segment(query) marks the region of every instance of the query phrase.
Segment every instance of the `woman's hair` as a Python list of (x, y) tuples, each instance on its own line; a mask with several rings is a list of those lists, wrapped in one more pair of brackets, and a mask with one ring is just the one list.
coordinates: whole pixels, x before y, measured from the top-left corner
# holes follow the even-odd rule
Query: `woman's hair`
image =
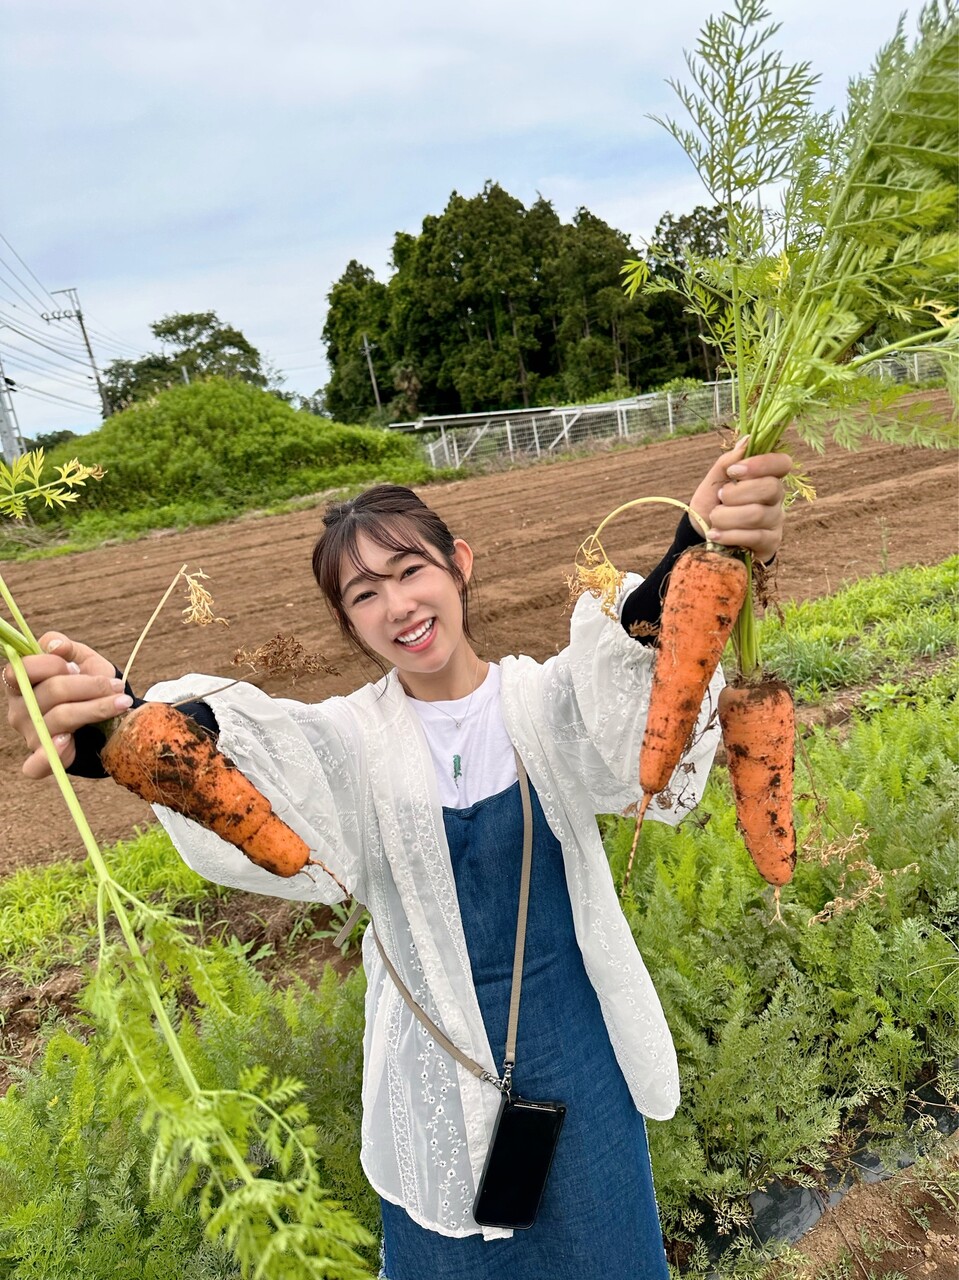
[(323, 515), (323, 529), (314, 546), (312, 561), (314, 575), (335, 620), (346, 639), (385, 672), (386, 667), (381, 657), (359, 639), (344, 607), (342, 572), (345, 563), (372, 580), (382, 579), (384, 575), (375, 573), (363, 562), (358, 547), (358, 537), (361, 533), (391, 553), (408, 553), (418, 555), (448, 572), (458, 586), (462, 603), (463, 628), (466, 636), (472, 638), (468, 617), (469, 585), (454, 557), (454, 538), (443, 519), (409, 489), (399, 485), (381, 484), (367, 490), (352, 499), (329, 507)]

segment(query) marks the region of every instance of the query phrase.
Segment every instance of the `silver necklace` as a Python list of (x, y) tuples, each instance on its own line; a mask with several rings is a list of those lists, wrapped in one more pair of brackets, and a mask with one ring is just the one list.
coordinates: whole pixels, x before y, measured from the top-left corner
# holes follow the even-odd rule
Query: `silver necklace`
[(469, 696), (464, 710), (458, 718), (440, 706), (437, 702), (433, 702), (431, 705), (454, 722), (454, 726), (458, 730), (468, 716), (472, 701), (480, 685), (479, 684), (474, 687)]
[[(477, 684), (471, 692), (465, 708), (459, 717), (457, 717), (440, 706), (434, 701), (431, 705), (452, 721), (456, 730), (458, 731), (468, 716), (474, 696), (481, 684)], [(451, 772), (454, 783), (458, 789), (463, 773), (462, 755), (457, 751), (452, 755), (451, 764)], [(479, 660), (477, 666), (474, 676), (479, 673)]]

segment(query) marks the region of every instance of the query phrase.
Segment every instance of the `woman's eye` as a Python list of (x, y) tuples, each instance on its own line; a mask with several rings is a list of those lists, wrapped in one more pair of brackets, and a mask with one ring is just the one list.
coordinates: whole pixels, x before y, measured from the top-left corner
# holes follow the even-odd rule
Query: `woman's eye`
[(421, 569), (423, 565), (415, 564), (406, 567), (403, 572), (402, 576), (407, 577)]
[(357, 594), (353, 599), (352, 603), (354, 606), (372, 597), (373, 593), (372, 591), (365, 591)]

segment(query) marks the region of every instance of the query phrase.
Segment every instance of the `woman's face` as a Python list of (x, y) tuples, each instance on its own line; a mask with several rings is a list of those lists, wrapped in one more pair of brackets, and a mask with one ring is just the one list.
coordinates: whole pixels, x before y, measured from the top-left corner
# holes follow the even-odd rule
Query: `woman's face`
[[(448, 569), (432, 563), (423, 554), (389, 551), (361, 532), (357, 539), (358, 560), (370, 570), (370, 577), (358, 570), (351, 560), (344, 560), (341, 573), (341, 605), (361, 641), (399, 671), (407, 688), (415, 697), (432, 690), (434, 698), (445, 696), (434, 690), (438, 677), (453, 675), (466, 654), (473, 654), (463, 631), (463, 607), (459, 586)], [(470, 547), (460, 539), (454, 543), (454, 558), (466, 582), (470, 579), (473, 557)], [(441, 559), (441, 553), (430, 546), (430, 553)]]

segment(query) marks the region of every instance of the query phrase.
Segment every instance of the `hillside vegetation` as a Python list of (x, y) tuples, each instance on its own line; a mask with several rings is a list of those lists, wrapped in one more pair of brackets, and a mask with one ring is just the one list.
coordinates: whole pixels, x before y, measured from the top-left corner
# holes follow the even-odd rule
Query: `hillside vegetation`
[(405, 436), (371, 428), (343, 425), (292, 407), (271, 394), (240, 380), (212, 379), (171, 388), (108, 418), (97, 432), (64, 442), (48, 454), (48, 470), (75, 457), (105, 469), (103, 480), (87, 485), (81, 504), (38, 513), (39, 533), (28, 542), (69, 541), (70, 546), (87, 545), (105, 537), (133, 536), (151, 529), (213, 523), (245, 511), (332, 489), (360, 487), (379, 481), (415, 484), (437, 475), (419, 456), (414, 442)]

